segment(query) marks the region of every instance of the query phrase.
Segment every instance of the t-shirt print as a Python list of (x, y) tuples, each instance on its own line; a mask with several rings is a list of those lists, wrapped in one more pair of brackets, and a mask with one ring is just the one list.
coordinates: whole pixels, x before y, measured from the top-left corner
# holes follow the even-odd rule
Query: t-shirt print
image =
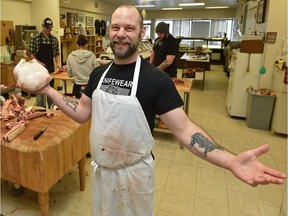
[(121, 79), (109, 78), (107, 78), (105, 77), (102, 83), (100, 88), (101, 90), (111, 94), (118, 95), (126, 95), (124, 96), (130, 95), (131, 89), (132, 89), (133, 81), (129, 81)]

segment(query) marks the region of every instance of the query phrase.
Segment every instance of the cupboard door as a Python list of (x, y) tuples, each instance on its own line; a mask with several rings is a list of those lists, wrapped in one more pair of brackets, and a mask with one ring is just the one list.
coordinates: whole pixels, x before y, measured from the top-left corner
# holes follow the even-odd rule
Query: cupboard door
[(15, 85), (16, 83), (16, 81), (14, 77), (13, 72), (15, 66), (14, 64), (12, 65), (1, 65), (1, 84), (3, 84), (7, 86), (11, 85)]

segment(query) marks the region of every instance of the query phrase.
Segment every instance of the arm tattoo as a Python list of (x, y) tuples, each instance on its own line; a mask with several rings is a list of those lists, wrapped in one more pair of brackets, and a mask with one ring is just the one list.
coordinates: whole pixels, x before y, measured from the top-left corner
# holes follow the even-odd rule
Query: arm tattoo
[(164, 60), (157, 68), (163, 71), (164, 70), (170, 65), (168, 63), (167, 60)]
[(79, 104), (79, 102), (77, 98), (67, 97), (63, 97), (62, 100), (65, 101), (66, 101), (66, 105), (71, 108), (72, 108), (75, 113), (76, 111), (76, 110)]
[(204, 153), (204, 157), (208, 156), (207, 155), (207, 153), (214, 151), (216, 149), (221, 150), (225, 150), (222, 147), (215, 144), (209, 140), (204, 136), (200, 133), (198, 132), (194, 134), (193, 133), (191, 140), (191, 142), (189, 146), (192, 150), (193, 148), (193, 146), (197, 143), (199, 147), (199, 148), (203, 148), (205, 149)]

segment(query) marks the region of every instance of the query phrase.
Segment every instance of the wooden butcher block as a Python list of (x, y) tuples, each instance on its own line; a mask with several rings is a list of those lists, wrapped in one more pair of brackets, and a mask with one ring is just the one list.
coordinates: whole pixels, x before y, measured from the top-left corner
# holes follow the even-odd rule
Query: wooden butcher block
[[(90, 121), (88, 121), (82, 125), (81, 125), (70, 118), (60, 111), (50, 111), (55, 113), (55, 116), (49, 118), (45, 116), (36, 118), (29, 121), (29, 124), (22, 133), (10, 142), (1, 141), (1, 178), (28, 188), (37, 192), (45, 193), (73, 167), (82, 159), (89, 150), (89, 135)], [(48, 126), (43, 134), (35, 141), (33, 138), (35, 134), (48, 124)], [(4, 126), (5, 123), (1, 123), (1, 136), (8, 131)]]

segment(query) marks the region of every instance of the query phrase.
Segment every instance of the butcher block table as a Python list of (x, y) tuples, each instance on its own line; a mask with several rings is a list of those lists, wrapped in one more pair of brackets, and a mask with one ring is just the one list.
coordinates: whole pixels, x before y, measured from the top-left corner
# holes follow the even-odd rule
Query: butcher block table
[[(55, 113), (55, 116), (49, 118), (45, 116), (30, 120), (28, 125), (23, 132), (10, 142), (1, 141), (1, 178), (8, 181), (32, 190), (38, 193), (38, 200), (40, 207), (42, 216), (49, 216), (49, 189), (56, 183), (70, 170), (78, 163), (79, 167), (80, 187), (81, 191), (85, 190), (85, 167), (86, 153), (89, 152), (89, 136), (90, 120), (81, 125), (70, 118), (60, 111), (50, 111)], [(44, 133), (35, 141), (33, 138), (35, 134), (46, 125), (48, 126)], [(1, 134), (7, 133), (3, 122), (1, 124)]]

